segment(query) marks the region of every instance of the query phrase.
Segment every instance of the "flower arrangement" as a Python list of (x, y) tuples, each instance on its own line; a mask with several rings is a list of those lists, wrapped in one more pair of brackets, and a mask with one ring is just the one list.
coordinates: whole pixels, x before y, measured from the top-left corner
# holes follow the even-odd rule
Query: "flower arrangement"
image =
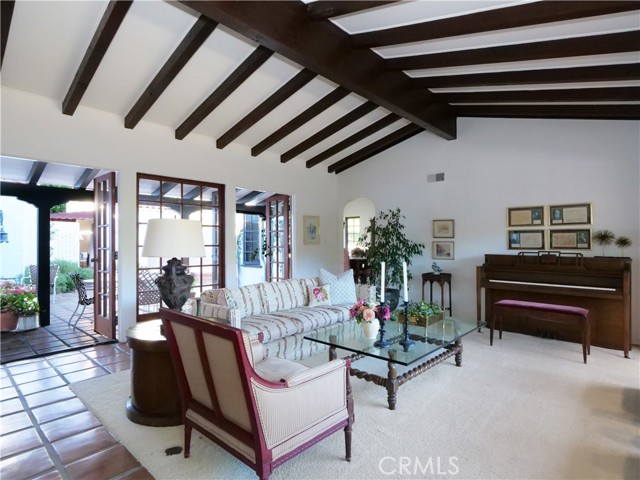
[(350, 310), (350, 318), (355, 318), (357, 323), (360, 324), (361, 322), (372, 323), (376, 318), (384, 321), (391, 319), (391, 314), (389, 306), (386, 303), (382, 304), (368, 302), (364, 300), (359, 300)]
[(34, 288), (17, 285), (11, 282), (3, 282), (0, 286), (0, 310), (13, 312), (18, 316), (32, 316), (39, 313), (39, 304), (37, 299), (37, 295)]
[(443, 313), (443, 309), (440, 305), (423, 301), (418, 302), (412, 302), (409, 306), (409, 316), (422, 317), (429, 317), (433, 315)]

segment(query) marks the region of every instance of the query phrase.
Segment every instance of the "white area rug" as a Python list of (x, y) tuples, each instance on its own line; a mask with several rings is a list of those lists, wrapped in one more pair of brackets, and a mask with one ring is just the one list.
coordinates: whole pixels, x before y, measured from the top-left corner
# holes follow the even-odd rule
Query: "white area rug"
[[(387, 410), (385, 389), (352, 377), (356, 411), (353, 435), (353, 460), (349, 463), (344, 460), (344, 434), (339, 432), (274, 471), (272, 479), (385, 479), (392, 478), (529, 479), (640, 479), (640, 368), (637, 348), (628, 360), (618, 351), (593, 347), (588, 365), (583, 365), (580, 345), (504, 332), (504, 339), (489, 347), (488, 331), (464, 337), (463, 367), (457, 369), (452, 358), (399, 388), (397, 410)], [(183, 427), (154, 428), (135, 425), (125, 417), (125, 404), (129, 394), (129, 371), (72, 384), (71, 388), (156, 479), (255, 479), (254, 472), (194, 430), (190, 459), (184, 459), (182, 454), (166, 456), (165, 449), (182, 445)], [(386, 371), (386, 363), (369, 359), (356, 362), (357, 367), (374, 366), (379, 374)]]

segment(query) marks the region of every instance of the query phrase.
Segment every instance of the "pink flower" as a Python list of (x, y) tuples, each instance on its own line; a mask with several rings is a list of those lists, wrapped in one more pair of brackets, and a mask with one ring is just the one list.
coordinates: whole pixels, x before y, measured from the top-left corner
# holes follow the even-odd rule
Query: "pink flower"
[(363, 319), (368, 322), (372, 322), (376, 317), (375, 312), (373, 309), (367, 308), (363, 311)]

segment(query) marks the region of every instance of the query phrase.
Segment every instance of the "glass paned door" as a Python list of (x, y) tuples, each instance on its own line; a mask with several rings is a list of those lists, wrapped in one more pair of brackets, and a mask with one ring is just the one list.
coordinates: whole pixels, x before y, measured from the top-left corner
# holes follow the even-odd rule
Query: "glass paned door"
[(267, 281), (278, 281), (290, 278), (290, 212), (289, 203), (290, 197), (286, 195), (275, 195), (267, 199), (266, 204), (266, 222), (267, 230), (266, 237), (268, 242), (267, 253)]

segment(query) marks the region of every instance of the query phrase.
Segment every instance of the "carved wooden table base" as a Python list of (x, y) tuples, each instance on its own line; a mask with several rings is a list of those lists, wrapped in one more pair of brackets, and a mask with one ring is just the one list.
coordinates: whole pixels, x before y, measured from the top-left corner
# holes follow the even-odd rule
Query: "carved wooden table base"
[[(461, 340), (458, 340), (454, 343), (444, 346), (442, 352), (426, 361), (420, 364), (401, 375), (398, 375), (396, 365), (394, 361), (396, 352), (394, 349), (389, 349), (388, 373), (386, 377), (353, 368), (350, 369), (350, 375), (386, 388), (388, 404), (390, 410), (395, 410), (397, 398), (397, 394), (399, 387), (435, 366), (443, 362), (450, 357), (455, 356), (455, 363), (459, 368), (462, 364), (462, 355), (463, 349)], [(337, 359), (336, 346), (331, 346), (329, 352), (329, 356), (330, 360)], [(354, 361), (365, 357), (367, 355), (361, 354), (354, 354), (344, 358), (349, 358)], [(428, 341), (421, 337), (411, 335), (413, 339), (419, 341)]]

